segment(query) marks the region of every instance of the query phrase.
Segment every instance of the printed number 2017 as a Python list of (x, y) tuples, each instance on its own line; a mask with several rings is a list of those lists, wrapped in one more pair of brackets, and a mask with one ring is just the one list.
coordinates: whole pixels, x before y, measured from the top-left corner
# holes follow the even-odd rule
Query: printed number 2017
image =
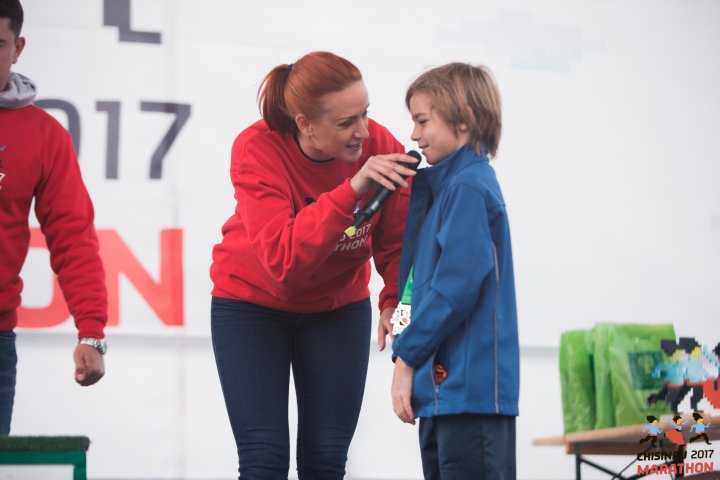
[[(155, 149), (151, 157), (149, 175), (150, 179), (162, 179), (163, 160), (191, 115), (191, 106), (188, 104), (142, 101), (139, 109), (144, 112), (170, 113), (175, 115), (175, 119)], [(121, 105), (119, 101), (96, 101), (96, 108), (97, 112), (106, 112), (108, 116), (107, 128), (106, 159), (105, 177), (109, 179), (118, 179), (118, 163), (120, 119)], [(35, 102), (38, 107), (46, 110), (51, 109), (59, 109), (66, 114), (68, 121), (67, 128), (72, 138), (77, 153), (79, 156), (81, 135), (80, 115), (76, 107), (68, 101), (56, 99), (42, 99)]]
[(691, 452), (691, 458), (694, 459), (712, 458), (714, 451), (715, 450), (696, 450)]

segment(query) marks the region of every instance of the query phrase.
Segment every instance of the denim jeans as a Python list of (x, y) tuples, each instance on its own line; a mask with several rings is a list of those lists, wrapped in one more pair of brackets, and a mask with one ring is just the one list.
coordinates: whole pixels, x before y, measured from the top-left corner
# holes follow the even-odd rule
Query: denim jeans
[(423, 470), (425, 480), (516, 480), (516, 448), (515, 417), (499, 415), (464, 414), (420, 418), (419, 432)]
[(333, 311), (307, 314), (283, 312), (240, 301), (213, 297), (211, 314), (213, 346), (222, 389), (238, 453), (240, 478), (248, 480), (288, 479), (289, 455), (288, 403), (290, 370), (292, 366), (298, 409), (297, 465), (299, 480), (338, 480), (344, 477), (348, 449), (356, 427), (363, 396), (369, 356), (371, 317), (370, 301), (366, 300), (350, 304)]
[(16, 334), (12, 331), (0, 331), (0, 435), (8, 435), (10, 431), (10, 427), (15, 394), (16, 374), (17, 359), (15, 341)]

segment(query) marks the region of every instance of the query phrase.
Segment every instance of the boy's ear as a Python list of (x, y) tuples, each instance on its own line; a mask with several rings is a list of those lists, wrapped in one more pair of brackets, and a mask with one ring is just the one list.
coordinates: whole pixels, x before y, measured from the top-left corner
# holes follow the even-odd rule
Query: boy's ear
[[(474, 111), (469, 107), (471, 106), (466, 106), (465, 108), (467, 116), (468, 122), (475, 124), (475, 116)], [(469, 130), (467, 123), (459, 123), (456, 128), (456, 132), (459, 134), (466, 134)]]
[(21, 36), (21, 37), (17, 38), (15, 44), (13, 58), (13, 62), (11, 63), (15, 64), (17, 61), (25, 46), (25, 38)]
[(467, 118), (470, 120), (475, 121), (475, 113), (471, 107), (466, 105), (465, 110), (466, 108)]
[(457, 138), (459, 138), (466, 142), (468, 142), (467, 141), (469, 137), (469, 131), (468, 127), (466, 123), (460, 123), (455, 126), (454, 132)]

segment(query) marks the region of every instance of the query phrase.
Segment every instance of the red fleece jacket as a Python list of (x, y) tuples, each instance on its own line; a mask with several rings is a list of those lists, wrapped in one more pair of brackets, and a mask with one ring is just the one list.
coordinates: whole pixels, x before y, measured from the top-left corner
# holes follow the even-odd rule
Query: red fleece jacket
[(0, 109), (0, 330), (12, 330), (17, 324), (16, 308), (20, 305), (23, 283), (19, 275), (29, 249), (30, 233), (28, 219), (33, 198), (35, 199), (35, 212), (47, 241), (52, 269), (56, 273), (69, 310), (74, 319), (81, 337), (103, 338), (107, 315), (107, 296), (103, 266), (100, 258), (97, 236), (93, 225), (94, 210), (82, 178), (74, 149), (68, 132), (51, 116), (33, 105), (16, 109)]

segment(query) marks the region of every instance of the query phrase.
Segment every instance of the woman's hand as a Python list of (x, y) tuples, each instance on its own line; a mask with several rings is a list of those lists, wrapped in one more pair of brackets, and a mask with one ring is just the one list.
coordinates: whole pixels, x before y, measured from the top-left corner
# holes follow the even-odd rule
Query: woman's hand
[(414, 369), (406, 365), (400, 357), (396, 357), (395, 366), (392, 383), (391, 392), (393, 405), (393, 409), (396, 414), (404, 423), (415, 424), (415, 417), (412, 408), (411, 403)]
[(402, 163), (413, 164), (418, 163), (418, 160), (408, 155), (396, 153), (392, 154), (370, 156), (361, 169), (351, 178), (350, 183), (355, 192), (361, 195), (365, 194), (373, 185), (379, 185), (393, 191), (397, 188), (395, 184), (405, 187), (409, 186), (403, 177), (413, 176), (416, 172), (402, 165)]

